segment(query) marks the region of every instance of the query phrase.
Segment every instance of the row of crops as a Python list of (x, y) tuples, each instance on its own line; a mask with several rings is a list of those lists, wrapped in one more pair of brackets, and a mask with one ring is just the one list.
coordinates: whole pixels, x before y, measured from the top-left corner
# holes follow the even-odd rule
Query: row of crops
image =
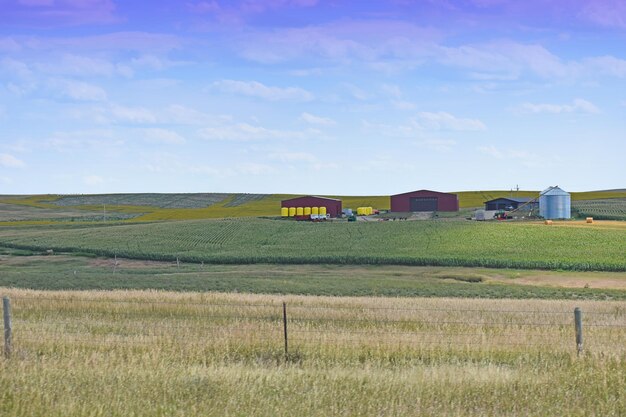
[(626, 198), (616, 198), (612, 199), (585, 200), (572, 202), (572, 208), (573, 214), (582, 217), (593, 217), (599, 220), (626, 220)]
[(559, 227), (547, 227), (538, 224), (510, 223), (438, 222), (434, 221), (408, 222), (343, 223), (331, 222), (327, 224), (295, 223), (261, 219), (226, 219), (74, 228), (68, 227), (6, 228), (0, 230), (0, 246), (29, 249), (87, 252), (105, 256), (120, 256), (139, 259), (188, 261), (232, 264), (263, 263), (300, 264), (304, 263), (468, 266), (580, 270), (626, 271), (626, 233), (618, 229)]

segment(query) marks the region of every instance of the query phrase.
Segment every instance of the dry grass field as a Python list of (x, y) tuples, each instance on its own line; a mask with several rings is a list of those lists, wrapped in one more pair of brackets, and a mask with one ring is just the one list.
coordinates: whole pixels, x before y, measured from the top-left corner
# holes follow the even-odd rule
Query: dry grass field
[[(0, 361), (0, 416), (281, 416), (516, 415), (589, 415), (618, 416), (626, 413), (626, 306), (625, 302), (445, 299), (321, 297), (125, 291), (48, 292), (2, 289), (12, 300), (14, 337), (12, 357)], [(577, 358), (574, 335), (573, 307), (582, 308), (585, 340), (583, 354)], [(283, 302), (287, 305), (289, 353), (284, 353)]]

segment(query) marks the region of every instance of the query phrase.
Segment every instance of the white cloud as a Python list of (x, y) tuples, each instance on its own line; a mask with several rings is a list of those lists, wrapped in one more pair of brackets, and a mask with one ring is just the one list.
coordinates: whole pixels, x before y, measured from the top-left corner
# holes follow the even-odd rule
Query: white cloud
[(401, 110), (414, 110), (418, 107), (417, 106), (416, 104), (408, 101), (400, 100), (392, 100), (391, 103), (396, 109)]
[[(546, 79), (575, 79), (583, 77), (597, 77), (598, 73), (611, 76), (624, 77), (626, 61), (612, 56), (591, 57), (578, 60), (565, 60), (539, 43), (525, 43), (507, 40), (449, 46), (441, 41), (442, 36), (434, 30), (396, 21), (378, 20), (360, 21), (351, 20), (331, 24), (265, 31), (255, 31), (237, 45), (239, 53), (249, 60), (268, 63), (309, 60), (329, 62), (333, 65), (363, 67), (385, 72), (407, 71), (424, 64), (436, 64), (468, 71), (468, 77), (504, 81), (513, 81), (529, 75)], [(393, 88), (385, 93), (393, 93)]]
[(616, 58), (612, 56), (602, 56), (598, 57), (594, 57), (583, 60), (582, 65), (586, 68), (588, 73), (595, 75), (599, 73), (606, 75), (623, 78), (626, 77), (626, 60)]
[(295, 87), (285, 87), (287, 88), (267, 86), (259, 82), (254, 81), (221, 80), (213, 83), (214, 88), (222, 92), (260, 98), (272, 101), (292, 100), (295, 101), (309, 101), (314, 98), (313, 94), (301, 88)]
[(425, 129), (440, 130), (471, 131), (476, 131), (485, 130), (486, 126), (478, 119), (458, 118), (449, 113), (443, 112), (438, 112), (434, 113), (430, 112), (422, 112), (418, 114), (418, 125)]
[(477, 148), (480, 152), (490, 156), (497, 159), (502, 159), (504, 158), (504, 154), (494, 146), (492, 145), (490, 146), (484, 146)]
[(199, 131), (199, 135), (203, 138), (209, 140), (240, 141), (248, 141), (263, 140), (280, 139), (284, 140), (305, 139), (309, 136), (306, 132), (288, 131), (269, 129), (264, 127), (251, 125), (247, 123), (236, 123), (232, 124), (203, 128)]
[(595, 114), (601, 111), (591, 102), (581, 99), (576, 99), (570, 104), (565, 104), (561, 105), (557, 104), (551, 104), (541, 103), (537, 104), (531, 103), (525, 103), (522, 105), (522, 109), (527, 112), (534, 113), (551, 113), (555, 114), (564, 113), (570, 113), (574, 112)]
[(136, 123), (140, 124), (145, 123), (153, 123), (157, 122), (157, 118), (152, 111), (142, 107), (129, 107), (117, 105), (112, 105), (109, 110), (110, 115), (117, 121)]
[(159, 128), (148, 128), (141, 130), (145, 139), (150, 142), (154, 143), (173, 144), (182, 144), (186, 142), (184, 138), (176, 132), (170, 130)]
[(401, 99), (403, 95), (403, 94), (399, 86), (390, 84), (383, 84), (381, 87), (381, 91), (387, 95), (393, 98), (397, 99)]
[(33, 72), (27, 64), (21, 61), (15, 59), (9, 58), (5, 58), (0, 61), (0, 70), (21, 79), (31, 79), (33, 75)]
[(239, 164), (236, 166), (237, 170), (240, 174), (251, 175), (263, 175), (275, 173), (277, 169), (269, 165), (264, 164), (252, 163), (245, 163), (243, 164)]
[(96, 175), (89, 175), (83, 177), (83, 183), (89, 186), (98, 186), (104, 184), (105, 182), (104, 178), (100, 176)]
[(44, 141), (44, 145), (48, 148), (58, 152), (68, 152), (87, 149), (94, 152), (102, 152), (115, 147), (120, 147), (124, 145), (124, 141), (116, 138), (115, 132), (108, 129), (93, 129), (91, 130), (63, 131), (55, 132), (47, 139)]
[(477, 147), (478, 151), (495, 159), (502, 160), (516, 160), (525, 166), (530, 167), (545, 166), (546, 163), (550, 163), (544, 157), (524, 150), (508, 149), (499, 149), (492, 145), (486, 146)]
[(333, 119), (314, 115), (306, 112), (303, 112), (300, 117), (300, 121), (301, 120), (307, 123), (316, 125), (329, 126), (335, 125), (336, 123)]
[(626, 28), (626, 4), (621, 0), (604, 0), (600, 1), (589, 1), (587, 5), (583, 9), (580, 14), (582, 17), (602, 26), (619, 28), (623, 29)]
[(25, 163), (14, 156), (10, 154), (2, 153), (0, 155), (0, 166), (6, 167), (9, 168), (20, 168), (25, 166)]
[(35, 63), (34, 66), (40, 71), (47, 74), (67, 75), (76, 76), (102, 76), (109, 77), (115, 75), (121, 75), (129, 78), (133, 74), (132, 69), (125, 65), (115, 63), (110, 60), (105, 59), (67, 53), (63, 53), (60, 57), (56, 58), (52, 62), (48, 60), (43, 62)]
[(308, 162), (313, 163), (317, 162), (317, 158), (312, 154), (305, 152), (276, 152), (270, 154), (269, 157), (270, 159), (286, 163), (291, 162)]
[(56, 79), (49, 82), (49, 87), (64, 97), (79, 101), (105, 101), (107, 97), (106, 91), (102, 88), (96, 85), (80, 81), (60, 79)]
[(448, 152), (452, 150), (457, 143), (457, 142), (453, 140), (441, 139), (428, 139), (422, 140), (416, 142), (417, 145), (428, 149), (440, 152)]
[(12, 38), (8, 37), (4, 37), (6, 38), (0, 38), (0, 51), (9, 52), (16, 52), (20, 50), (21, 49), (21, 45)]
[(371, 97), (369, 93), (362, 89), (354, 85), (346, 83), (344, 85), (352, 97), (358, 100), (363, 101), (367, 100)]

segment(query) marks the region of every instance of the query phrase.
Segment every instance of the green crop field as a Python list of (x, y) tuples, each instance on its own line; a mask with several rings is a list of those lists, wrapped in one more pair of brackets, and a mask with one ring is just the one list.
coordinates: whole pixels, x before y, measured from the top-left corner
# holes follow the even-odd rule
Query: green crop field
[(105, 290), (128, 289), (182, 291), (208, 291), (244, 293), (361, 296), (498, 298), (617, 300), (626, 300), (626, 277), (621, 272), (591, 272), (512, 270), (453, 267), (425, 267), (381, 265), (295, 265), (260, 264), (230, 265), (177, 263), (105, 258), (64, 254), (40, 255), (24, 250), (0, 248), (0, 287), (25, 288), (44, 290)]
[(599, 220), (626, 220), (626, 198), (615, 198), (613, 199), (604, 199), (588, 200), (574, 201), (572, 204), (572, 211), (579, 217), (592, 217)]
[(626, 271), (626, 234), (620, 225), (603, 227), (599, 224), (570, 227), (547, 226), (537, 223), (499, 223), (458, 221), (366, 222), (344, 222), (313, 223), (263, 219), (223, 219), (106, 226), (69, 226), (5, 227), (0, 229), (0, 246), (39, 250), (52, 249), (64, 251), (83, 252), (112, 257), (116, 255), (129, 258), (155, 260), (179, 260), (195, 262), (244, 264), (248, 263), (337, 264), (377, 264), (463, 266), (513, 268), (615, 271)]

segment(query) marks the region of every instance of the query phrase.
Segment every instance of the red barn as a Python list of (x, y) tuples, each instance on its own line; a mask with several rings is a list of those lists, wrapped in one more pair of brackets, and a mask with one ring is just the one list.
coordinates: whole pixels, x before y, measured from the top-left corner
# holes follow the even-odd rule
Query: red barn
[(457, 194), (444, 193), (426, 190), (415, 191), (391, 196), (390, 212), (413, 212), (436, 211), (449, 211), (453, 212), (459, 210), (459, 203)]
[(281, 207), (291, 208), (292, 207), (326, 207), (327, 213), (331, 217), (335, 218), (340, 216), (342, 212), (342, 202), (341, 200), (323, 197), (313, 196), (305, 196), (301, 197), (298, 197), (281, 201)]

